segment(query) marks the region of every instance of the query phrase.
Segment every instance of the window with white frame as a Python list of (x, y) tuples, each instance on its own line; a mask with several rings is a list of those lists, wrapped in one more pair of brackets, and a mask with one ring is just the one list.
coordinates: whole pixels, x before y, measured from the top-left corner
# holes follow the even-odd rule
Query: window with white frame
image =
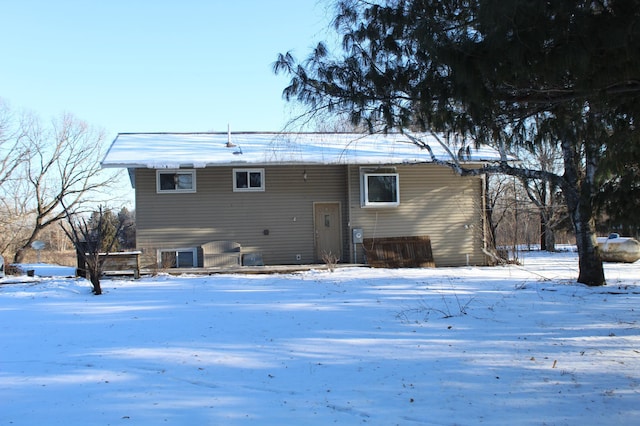
[(399, 176), (397, 173), (379, 172), (371, 172), (363, 171), (362, 176), (361, 187), (362, 207), (395, 207), (400, 204), (399, 187)]
[(158, 263), (161, 268), (188, 268), (197, 266), (197, 248), (184, 248), (182, 249), (162, 249), (158, 250)]
[(233, 192), (241, 192), (250, 191), (256, 192), (265, 190), (264, 174), (264, 169), (233, 169)]
[(195, 170), (181, 169), (176, 169), (174, 170), (157, 170), (156, 180), (157, 184), (157, 193), (163, 193), (190, 192), (196, 192), (196, 177)]

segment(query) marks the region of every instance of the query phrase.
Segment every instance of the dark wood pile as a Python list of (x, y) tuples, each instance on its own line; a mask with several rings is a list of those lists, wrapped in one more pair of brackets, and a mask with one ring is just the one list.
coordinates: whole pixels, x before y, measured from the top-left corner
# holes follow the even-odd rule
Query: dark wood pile
[(429, 236), (413, 236), (411, 237), (367, 238), (364, 239), (364, 247), (367, 258), (367, 263), (374, 267), (396, 268), (407, 267), (435, 267)]

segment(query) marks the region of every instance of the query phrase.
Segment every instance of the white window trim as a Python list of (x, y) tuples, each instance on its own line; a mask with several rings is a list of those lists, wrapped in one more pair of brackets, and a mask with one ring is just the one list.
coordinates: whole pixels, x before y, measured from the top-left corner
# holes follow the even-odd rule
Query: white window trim
[[(232, 169), (233, 179), (233, 192), (265, 192), (265, 170), (262, 168), (245, 168), (239, 169)], [(236, 172), (256, 173), (260, 173), (261, 177), (261, 187), (247, 188), (238, 188), (236, 182)]]
[[(198, 249), (193, 247), (189, 247), (187, 248), (167, 248), (157, 249), (157, 263), (159, 267), (162, 267), (162, 253), (169, 252), (173, 253), (184, 252), (192, 252), (193, 258), (193, 267), (197, 267), (198, 263)], [(181, 268), (181, 266), (177, 265), (176, 268)]]
[[(196, 193), (196, 171), (193, 169), (160, 169), (156, 171), (156, 187), (157, 193), (167, 194), (174, 193)], [(192, 188), (188, 189), (178, 189), (162, 190), (160, 186), (160, 174), (168, 174), (170, 173), (188, 174), (192, 174)]]
[[(394, 208), (400, 206), (400, 188), (399, 175), (396, 171), (391, 172), (366, 170), (361, 170), (361, 208)], [(368, 198), (368, 187), (367, 180), (368, 176), (394, 176), (396, 181), (396, 201), (392, 202), (371, 202)]]

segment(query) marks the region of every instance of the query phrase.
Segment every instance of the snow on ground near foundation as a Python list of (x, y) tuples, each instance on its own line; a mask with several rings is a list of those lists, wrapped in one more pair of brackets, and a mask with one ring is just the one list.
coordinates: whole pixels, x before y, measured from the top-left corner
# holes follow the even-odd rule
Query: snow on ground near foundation
[(45, 277), (25, 283), (0, 285), (0, 425), (224, 425), (341, 424), (404, 425), (567, 425), (640, 424), (640, 305), (640, 264), (605, 264), (608, 286), (593, 289), (574, 283), (578, 272), (575, 252), (553, 254), (525, 253), (523, 267), (404, 269), (343, 268), (333, 273), (319, 270), (285, 275), (156, 276), (137, 280), (103, 280), (104, 296), (92, 296), (87, 280)]

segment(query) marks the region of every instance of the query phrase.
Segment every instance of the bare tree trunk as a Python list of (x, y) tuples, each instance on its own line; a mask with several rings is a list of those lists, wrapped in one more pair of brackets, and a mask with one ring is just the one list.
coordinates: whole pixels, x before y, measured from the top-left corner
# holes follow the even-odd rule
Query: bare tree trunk
[(540, 245), (541, 251), (548, 251), (547, 242), (547, 236), (549, 232), (548, 225), (544, 212), (541, 212), (539, 216), (540, 218)]
[(95, 295), (101, 295), (102, 293), (100, 281), (99, 276), (94, 275), (96, 274), (91, 273), (90, 276), (90, 282), (92, 283), (94, 296)]
[(546, 227), (545, 240), (546, 244), (546, 248), (545, 250), (549, 252), (555, 252), (556, 250), (556, 243), (555, 232), (549, 224), (547, 221)]
[(23, 245), (17, 249), (14, 255), (13, 263), (22, 263), (26, 254), (26, 251), (37, 238), (41, 231), (42, 227), (39, 218), (36, 218), (36, 224), (33, 229), (29, 237), (25, 241)]
[(579, 273), (578, 282), (591, 286), (600, 286), (606, 284), (604, 273), (603, 265), (595, 239), (592, 225), (586, 220), (578, 224), (574, 224), (576, 235), (576, 240), (579, 256)]
[[(577, 154), (571, 144), (563, 141), (562, 145), (565, 168), (565, 197), (574, 228), (579, 259), (579, 271), (578, 282), (591, 286), (597, 286), (606, 285), (602, 260), (597, 245), (595, 233), (595, 224), (592, 201), (594, 189), (595, 166), (587, 153), (584, 177), (580, 175), (578, 165)], [(590, 151), (587, 146), (586, 151)]]
[(495, 252), (497, 248), (496, 239), (496, 232), (497, 224), (495, 223), (493, 214), (494, 212), (494, 202), (492, 202), (490, 195), (491, 191), (490, 190), (489, 177), (487, 176), (484, 180), (485, 188), (484, 186), (485, 206), (485, 216), (487, 224), (487, 229), (488, 233), (487, 238), (487, 249), (491, 252)]
[(542, 206), (541, 209), (539, 217), (540, 217), (540, 240), (541, 250), (544, 251), (555, 252), (555, 235), (554, 230), (551, 225), (552, 211), (553, 207)]
[(540, 243), (542, 251), (547, 251), (547, 235), (550, 231), (548, 224), (546, 208), (547, 204), (547, 189), (548, 183), (544, 181), (540, 183), (540, 190), (539, 192), (540, 202), (539, 206), (540, 212), (539, 216), (540, 220)]

